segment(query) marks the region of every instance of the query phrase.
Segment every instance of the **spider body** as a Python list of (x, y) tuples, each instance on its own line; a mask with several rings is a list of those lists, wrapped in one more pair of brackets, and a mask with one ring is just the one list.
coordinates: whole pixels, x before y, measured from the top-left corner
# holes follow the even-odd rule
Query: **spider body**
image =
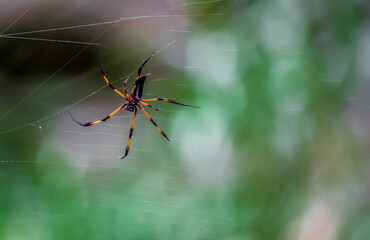
[(126, 105), (125, 110), (132, 112), (134, 112), (135, 109), (137, 104), (138, 104), (138, 101), (136, 99), (130, 98), (128, 102), (127, 103), (127, 107)]
[(152, 101), (165, 101), (171, 103), (189, 107), (198, 108), (198, 107), (185, 104), (181, 103), (168, 99), (164, 98), (142, 99), (143, 89), (146, 76), (141, 76), (142, 69), (149, 60), (155, 53), (154, 53), (146, 59), (140, 66), (137, 75), (135, 83), (129, 95), (126, 88), (126, 84), (131, 75), (130, 74), (124, 82), (124, 93), (122, 93), (113, 86), (109, 81), (104, 72), (101, 64), (100, 57), (99, 57), (98, 61), (100, 72), (109, 87), (113, 89), (117, 93), (127, 101), (124, 103), (114, 111), (104, 118), (100, 120), (92, 122), (82, 123), (76, 120), (72, 115), (69, 108), (68, 110), (71, 117), (76, 123), (80, 125), (85, 127), (89, 126), (106, 121), (118, 112), (123, 109), (134, 113), (127, 144), (124, 156), (118, 158), (123, 159), (128, 155), (131, 139), (132, 136), (138, 108), (142, 111), (165, 138), (170, 141), (166, 134), (161, 130), (155, 122), (144, 109), (141, 105), (149, 107), (157, 111), (160, 111), (160, 109), (154, 107), (145, 102)]

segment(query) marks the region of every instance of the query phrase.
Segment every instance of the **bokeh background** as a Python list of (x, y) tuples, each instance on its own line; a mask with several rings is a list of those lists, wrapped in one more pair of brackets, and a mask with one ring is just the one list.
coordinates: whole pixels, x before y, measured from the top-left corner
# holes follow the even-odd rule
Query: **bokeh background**
[[(29, 239), (259, 239), (317, 240), (338, 239), (362, 240), (370, 237), (370, 94), (370, 5), (364, 0), (310, 1), (299, 0), (171, 1), (158, 0), (92, 1), (0, 0), (0, 239), (8, 240)], [(152, 105), (163, 108), (161, 112), (147, 111), (172, 140), (168, 143), (141, 112), (138, 116), (129, 156), (122, 161), (116, 158), (124, 152), (132, 117), (130, 112), (122, 111), (105, 123), (84, 128), (73, 122), (68, 114), (68, 106), (76, 118), (83, 122), (101, 119), (118, 107), (123, 100), (109, 88), (99, 74), (97, 63), (99, 45), (107, 77), (120, 89), (126, 76), (135, 71), (142, 61), (155, 51), (159, 51), (145, 67), (144, 74), (150, 73), (143, 92), (146, 98), (165, 97), (201, 107), (196, 109), (158, 102)]]

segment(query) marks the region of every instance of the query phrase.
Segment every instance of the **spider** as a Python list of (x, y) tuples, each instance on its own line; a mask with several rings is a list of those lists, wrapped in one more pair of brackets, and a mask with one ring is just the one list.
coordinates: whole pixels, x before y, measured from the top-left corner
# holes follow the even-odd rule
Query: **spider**
[(103, 119), (96, 121), (92, 122), (82, 123), (78, 121), (73, 117), (69, 108), (68, 109), (70, 115), (73, 120), (78, 124), (85, 127), (100, 123), (106, 121), (121, 110), (124, 109), (130, 112), (134, 112), (134, 114), (131, 126), (127, 144), (124, 156), (118, 158), (123, 159), (128, 155), (131, 139), (133, 133), (137, 112), (137, 108), (143, 111), (148, 118), (164, 137), (169, 141), (170, 140), (165, 133), (161, 130), (153, 119), (149, 115), (144, 109), (141, 105), (149, 107), (157, 111), (161, 110), (150, 105), (145, 102), (154, 101), (163, 101), (188, 107), (198, 108), (200, 107), (185, 104), (168, 99), (162, 98), (142, 99), (144, 83), (146, 79), (145, 75), (141, 76), (142, 69), (149, 60), (156, 52), (153, 52), (140, 66), (137, 75), (135, 83), (129, 95), (126, 88), (126, 84), (131, 75), (131, 74), (125, 79), (124, 84), (124, 94), (115, 88), (109, 81), (102, 67), (100, 56), (100, 54), (98, 58), (98, 63), (101, 74), (108, 86), (114, 90), (118, 94), (127, 101)]

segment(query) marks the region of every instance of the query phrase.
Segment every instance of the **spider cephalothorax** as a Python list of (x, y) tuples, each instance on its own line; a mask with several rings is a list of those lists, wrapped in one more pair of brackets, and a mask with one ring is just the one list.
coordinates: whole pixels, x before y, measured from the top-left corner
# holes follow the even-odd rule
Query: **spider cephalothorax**
[(137, 106), (137, 101), (133, 99), (129, 99), (129, 101), (128, 101), (125, 109), (128, 111), (133, 112), (134, 112), (135, 108), (136, 104)]
[(118, 158), (122, 159), (126, 157), (129, 151), (130, 143), (133, 131), (137, 113), (137, 108), (140, 108), (153, 124), (167, 140), (171, 141), (164, 132), (159, 128), (155, 122), (144, 109), (141, 105), (147, 106), (157, 111), (161, 110), (146, 103), (148, 101), (163, 101), (189, 107), (200, 108), (198, 107), (189, 105), (181, 103), (171, 100), (163, 98), (142, 99), (143, 89), (144, 83), (146, 79), (146, 76), (141, 76), (141, 72), (144, 66), (148, 61), (155, 53), (154, 53), (146, 59), (139, 68), (134, 87), (132, 89), (129, 95), (126, 88), (126, 84), (131, 75), (124, 81), (124, 94), (118, 90), (110, 83), (103, 70), (100, 59), (100, 57), (98, 62), (101, 74), (107, 83), (112, 89), (127, 101), (110, 114), (104, 118), (100, 120), (92, 122), (82, 123), (76, 120), (72, 115), (69, 109), (69, 113), (72, 119), (77, 123), (82, 126), (90, 126), (107, 120), (115, 114), (124, 108), (126, 110), (134, 113), (133, 121), (132, 122), (129, 135), (128, 142), (124, 156)]

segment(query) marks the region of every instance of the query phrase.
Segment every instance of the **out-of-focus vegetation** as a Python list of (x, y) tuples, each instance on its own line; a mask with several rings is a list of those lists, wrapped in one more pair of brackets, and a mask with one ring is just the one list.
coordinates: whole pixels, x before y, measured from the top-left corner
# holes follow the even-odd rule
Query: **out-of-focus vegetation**
[(34, 2), (22, 1), (11, 7), (4, 1), (1, 5), (0, 31), (5, 34), (116, 20), (122, 17), (174, 14), (204, 15), (200, 17), (146, 18), (106, 25), (22, 35), (28, 37), (102, 43), (103, 64), (108, 75), (120, 89), (125, 75), (132, 71), (154, 50), (165, 48), (151, 59), (144, 71), (151, 74), (146, 83), (145, 97), (170, 97), (186, 103), (202, 106), (200, 110), (162, 103), (152, 103), (164, 109), (161, 113), (147, 110), (173, 140), (167, 143), (143, 114), (138, 117), (129, 157), (123, 161), (117, 159), (126, 145), (131, 118), (128, 111), (121, 113), (105, 125), (88, 128), (77, 127), (65, 110), (69, 106), (81, 122), (100, 119), (116, 108), (121, 100), (108, 88), (94, 92), (105, 85), (96, 67), (97, 47), (86, 45), (0, 38), (0, 239), (302, 239), (367, 239), (370, 234), (369, 154), (370, 132), (370, 70), (370, 8), (368, 2), (359, 0), (319, 1), (289, 0), (267, 1), (212, 1), (208, 3), (185, 2), (171, 3), (158, 0), (141, 2), (131, 1), (100, 3), (96, 1), (37, 3), (25, 13)]

